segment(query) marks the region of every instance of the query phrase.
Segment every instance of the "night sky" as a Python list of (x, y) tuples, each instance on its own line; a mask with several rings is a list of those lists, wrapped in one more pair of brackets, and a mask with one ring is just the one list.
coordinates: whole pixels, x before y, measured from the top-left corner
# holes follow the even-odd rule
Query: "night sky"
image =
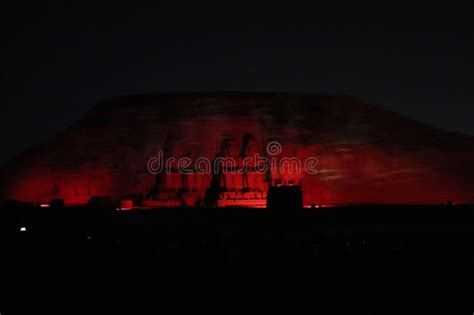
[(52, 2), (1, 4), (2, 44), (1, 142), (0, 162), (4, 162), (31, 146), (45, 140), (81, 117), (101, 98), (116, 95), (144, 93), (234, 90), (320, 93), (324, 92), (348, 94), (442, 128), (474, 134), (474, 84), (473, 2), (467, 1), (451, 2), (449, 7), (426, 2), (418, 7), (393, 5), (381, 1), (378, 7), (367, 7), (356, 1), (350, 6), (332, 1), (330, 5), (299, 6), (289, 0), (287, 6), (248, 4), (244, 2), (220, 2), (221, 5), (172, 1), (161, 6), (157, 0), (152, 7), (114, 4), (87, 6), (83, 2), (76, 5)]

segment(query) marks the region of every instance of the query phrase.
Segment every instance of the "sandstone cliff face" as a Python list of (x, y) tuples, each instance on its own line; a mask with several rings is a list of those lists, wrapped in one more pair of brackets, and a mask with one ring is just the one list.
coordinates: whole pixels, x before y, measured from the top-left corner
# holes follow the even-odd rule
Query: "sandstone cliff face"
[[(0, 172), (0, 198), (44, 202), (56, 197), (64, 198), (67, 204), (83, 204), (92, 196), (107, 195), (117, 199), (129, 194), (148, 194), (155, 187), (156, 176), (148, 172), (147, 161), (165, 148), (168, 155), (177, 158), (188, 156), (194, 161), (198, 156), (214, 160), (224, 137), (230, 139), (226, 155), (238, 158), (244, 135), (251, 134), (254, 139), (249, 142), (247, 155), (264, 154), (269, 141), (278, 141), (283, 148), (276, 158), (296, 157), (303, 161), (310, 157), (316, 157), (319, 162), (316, 175), (303, 172), (290, 174), (283, 169), (272, 170), (271, 178), (286, 183), (294, 181), (302, 185), (305, 204), (318, 203), (438, 203), (450, 200), (462, 203), (474, 202), (474, 137), (439, 130), (346, 96), (326, 95), (305, 95), (262, 93), (193, 93), (114, 97), (102, 101), (77, 123), (47, 142), (26, 152), (3, 166)], [(192, 174), (187, 181), (188, 189), (201, 196), (211, 182), (211, 175)], [(266, 176), (250, 173), (248, 177), (249, 187), (267, 191)], [(166, 174), (166, 189), (179, 190), (182, 180), (178, 173)], [(229, 175), (226, 182), (229, 189), (242, 187), (241, 175)]]

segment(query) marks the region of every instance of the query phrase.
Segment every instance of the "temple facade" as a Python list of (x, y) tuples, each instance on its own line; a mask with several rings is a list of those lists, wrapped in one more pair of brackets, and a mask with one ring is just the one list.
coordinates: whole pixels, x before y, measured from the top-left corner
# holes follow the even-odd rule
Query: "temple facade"
[[(108, 196), (115, 200), (134, 199), (144, 205), (165, 207), (210, 205), (264, 207), (268, 188), (274, 185), (302, 185), (304, 204), (389, 203), (440, 203), (450, 199), (460, 203), (474, 202), (474, 166), (474, 141), (473, 137), (434, 128), (347, 96), (232, 92), (142, 95), (115, 97), (102, 100), (74, 125), (2, 166), (0, 170), (0, 197), (2, 201), (10, 199), (32, 202), (47, 202), (54, 198), (63, 198), (67, 204), (85, 204), (92, 196)], [(174, 159), (168, 171), (156, 173), (150, 170), (150, 161), (161, 153), (164, 161)], [(207, 161), (212, 167), (221, 159), (231, 159), (236, 163), (219, 167), (216, 172), (201, 172), (196, 161)], [(260, 171), (267, 162), (251, 163), (243, 172), (244, 158), (265, 157), (276, 163), (266, 171)], [(181, 172), (176, 162), (183, 158), (189, 162), (186, 173)], [(304, 162), (309, 160), (314, 162), (309, 172)], [(296, 166), (295, 161), (300, 161), (300, 170)], [(268, 148), (269, 144), (276, 144), (276, 148)]]

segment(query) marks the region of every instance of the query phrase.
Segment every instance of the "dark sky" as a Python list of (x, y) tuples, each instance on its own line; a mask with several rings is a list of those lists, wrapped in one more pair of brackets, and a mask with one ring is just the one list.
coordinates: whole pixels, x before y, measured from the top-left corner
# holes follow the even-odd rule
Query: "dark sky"
[(116, 3), (87, 5), (83, 2), (77, 4), (44, 2), (34, 4), (17, 2), (13, 5), (2, 4), (1, 13), (2, 39), (2, 57), (1, 78), (3, 87), (0, 124), (2, 147), (0, 162), (7, 160), (32, 145), (41, 142), (78, 119), (102, 97), (133, 93), (229, 90), (283, 91), (296, 92), (329, 92), (350, 94), (439, 127), (474, 134), (474, 80), (473, 1), (446, 2), (442, 5), (431, 3), (405, 6), (379, 1), (379, 7), (367, 6), (354, 0), (352, 6), (342, 3), (302, 5), (290, 1), (284, 6), (221, 1), (219, 5), (198, 1), (169, 1), (162, 5), (156, 0), (152, 6), (141, 6), (132, 1), (127, 6)]

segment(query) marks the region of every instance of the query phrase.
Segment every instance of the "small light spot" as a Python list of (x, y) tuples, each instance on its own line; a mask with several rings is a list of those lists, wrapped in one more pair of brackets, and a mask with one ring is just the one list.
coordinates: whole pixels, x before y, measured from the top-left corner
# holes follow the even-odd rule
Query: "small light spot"
[(20, 230), (21, 232), (25, 232), (26, 231), (26, 227), (21, 227)]

